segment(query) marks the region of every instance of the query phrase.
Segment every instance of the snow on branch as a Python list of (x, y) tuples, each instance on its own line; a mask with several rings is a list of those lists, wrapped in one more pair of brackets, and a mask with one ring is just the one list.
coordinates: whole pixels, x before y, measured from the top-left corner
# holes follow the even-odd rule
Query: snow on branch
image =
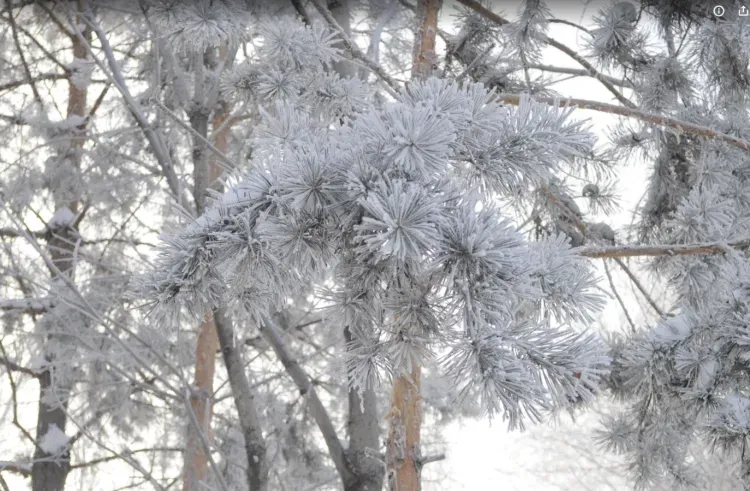
[(55, 302), (50, 298), (23, 298), (21, 299), (0, 299), (0, 311), (5, 311), (18, 312), (31, 315), (42, 314), (50, 310), (55, 306)]
[(7, 471), (16, 473), (21, 475), (25, 477), (31, 475), (31, 466), (28, 464), (16, 462), (8, 461), (0, 461), (0, 472)]
[[(607, 113), (637, 119), (644, 122), (673, 129), (679, 132), (690, 134), (695, 136), (718, 140), (745, 151), (750, 151), (750, 141), (735, 137), (718, 131), (714, 129), (685, 121), (628, 107), (620, 106), (591, 100), (572, 98), (535, 97), (535, 101), (557, 107), (573, 107)], [(517, 94), (501, 94), (497, 99), (505, 104), (516, 105), (520, 104), (521, 96)]]

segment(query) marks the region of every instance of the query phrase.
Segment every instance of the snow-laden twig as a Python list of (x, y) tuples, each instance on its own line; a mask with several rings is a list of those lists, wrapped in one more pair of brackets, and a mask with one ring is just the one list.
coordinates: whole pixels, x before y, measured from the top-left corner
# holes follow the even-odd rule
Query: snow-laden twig
[[(723, 133), (711, 128), (665, 116), (632, 108), (590, 100), (574, 98), (558, 98), (533, 96), (535, 101), (553, 106), (562, 107), (574, 106), (580, 109), (592, 110), (636, 119), (647, 123), (670, 128), (682, 133), (686, 133), (695, 136), (718, 140), (745, 151), (750, 151), (750, 141), (739, 138)], [(498, 100), (511, 105), (519, 105), (521, 98), (520, 94), (502, 94), (498, 96)]]
[(55, 305), (54, 299), (48, 298), (22, 298), (20, 299), (0, 299), (0, 311), (7, 311), (18, 312), (26, 314), (42, 314), (52, 309)]
[(588, 246), (574, 249), (579, 255), (592, 258), (616, 258), (646, 256), (670, 256), (726, 253), (729, 249), (747, 249), (750, 245), (750, 238), (743, 239), (727, 242), (712, 242), (692, 244), (639, 245), (605, 246)]
[[(604, 76), (587, 60), (570, 48), (556, 40), (543, 35), (541, 41), (551, 46), (564, 53), (574, 60), (586, 69), (590, 76), (599, 80), (618, 101), (628, 107), (634, 108), (636, 106), (629, 100)], [(501, 26), (511, 24), (508, 20), (493, 12), (474, 0), (458, 0), (458, 2), (471, 9), (493, 22)]]

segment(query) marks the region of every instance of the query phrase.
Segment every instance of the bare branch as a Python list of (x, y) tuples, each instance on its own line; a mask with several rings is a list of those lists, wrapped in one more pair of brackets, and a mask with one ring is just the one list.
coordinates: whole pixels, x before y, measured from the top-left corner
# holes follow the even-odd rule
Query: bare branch
[[(584, 69), (557, 66), (541, 64), (537, 64), (529, 63), (528, 68), (547, 72), (590, 77), (592, 76), (590, 72)], [(607, 75), (600, 75), (601, 77), (606, 79), (613, 85), (622, 87), (631, 88), (632, 84), (627, 80), (609, 76)]]
[(356, 477), (350, 470), (344, 454), (344, 450), (328, 413), (318, 396), (310, 379), (296, 360), (288, 350), (281, 336), (280, 331), (265, 314), (262, 318), (261, 332), (271, 346), (287, 372), (299, 389), (300, 394), (308, 398), (312, 415), (325, 440), (330, 456), (346, 488)]
[(20, 313), (31, 315), (36, 315), (44, 313), (52, 309), (55, 305), (54, 299), (49, 298), (23, 298), (19, 299), (0, 299), (0, 311), (14, 311)]
[(423, 466), (429, 463), (437, 462), (445, 459), (446, 457), (447, 456), (443, 453), (439, 453), (441, 454), (437, 454), (425, 456), (419, 459), (418, 460), (419, 465)]
[(618, 265), (628, 276), (631, 281), (641, 293), (653, 309), (663, 318), (667, 317), (666, 313), (663, 311), (653, 299), (650, 294), (641, 283), (639, 279), (620, 258), (612, 258)]
[(588, 246), (579, 248), (575, 250), (579, 255), (592, 258), (616, 258), (646, 256), (667, 256), (713, 254), (723, 253), (727, 252), (731, 249), (747, 249), (750, 245), (750, 238), (727, 242), (716, 242), (692, 244), (643, 245), (601, 246)]
[(631, 331), (634, 332), (636, 331), (636, 327), (624, 302), (616, 288), (607, 261), (604, 261), (603, 265), (604, 267), (606, 276), (607, 276), (610, 287), (613, 293), (621, 307), (624, 314), (628, 322), (631, 327)]
[(43, 106), (43, 102), (38, 91), (25, 56), (23, 47), (21, 45), (18, 34), (19, 30), (9, 3), (8, 6), (8, 19), (11, 27), (12, 37), (17, 51), (23, 67), (27, 82), (31, 89), (35, 100), (41, 108)]
[(51, 80), (65, 80), (68, 78), (68, 74), (55, 73), (39, 74), (30, 81), (26, 79), (22, 80), (17, 80), (3, 84), (0, 84), (0, 92), (13, 89), (21, 86), (42, 81)]
[[(112, 456), (103, 457), (71, 465), (71, 469), (75, 469), (88, 467), (121, 459), (116, 455), (110, 455)], [(150, 448), (146, 448), (129, 451), (130, 456), (131, 455), (142, 453), (171, 452), (181, 452), (185, 450), (181, 447), (152, 447)]]

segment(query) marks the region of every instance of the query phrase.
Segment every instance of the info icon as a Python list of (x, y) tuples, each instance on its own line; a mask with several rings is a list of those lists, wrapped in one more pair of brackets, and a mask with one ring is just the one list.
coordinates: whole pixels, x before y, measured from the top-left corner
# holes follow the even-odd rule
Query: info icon
[(716, 5), (713, 9), (713, 14), (717, 17), (721, 17), (723, 16), (725, 12), (725, 8), (724, 7), (720, 5)]

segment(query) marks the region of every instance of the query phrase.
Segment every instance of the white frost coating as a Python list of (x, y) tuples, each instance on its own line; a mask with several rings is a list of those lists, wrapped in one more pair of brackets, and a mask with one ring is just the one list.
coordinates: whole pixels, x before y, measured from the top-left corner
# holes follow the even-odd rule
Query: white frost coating
[(48, 428), (48, 430), (40, 440), (39, 445), (42, 450), (49, 455), (53, 455), (61, 453), (69, 441), (69, 437), (55, 424), (51, 424)]
[(67, 66), (71, 70), (70, 80), (77, 89), (82, 90), (86, 89), (91, 82), (91, 78), (95, 65), (93, 61), (76, 58)]
[(47, 224), (47, 227), (51, 229), (59, 228), (71, 225), (75, 220), (76, 215), (67, 207), (64, 207), (57, 210), (53, 216)]

